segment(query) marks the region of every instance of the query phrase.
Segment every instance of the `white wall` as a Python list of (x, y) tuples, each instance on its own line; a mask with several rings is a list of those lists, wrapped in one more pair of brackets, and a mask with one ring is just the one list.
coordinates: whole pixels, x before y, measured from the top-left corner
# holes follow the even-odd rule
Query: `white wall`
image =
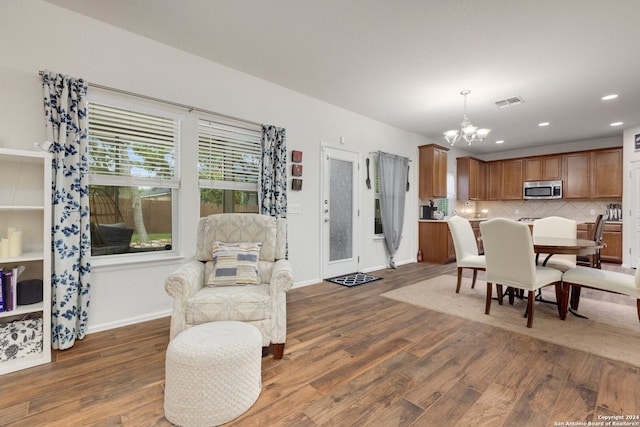
[[(320, 142), (339, 146), (340, 137), (344, 138), (344, 147), (361, 152), (362, 163), (370, 151), (383, 150), (413, 159), (411, 191), (407, 195), (404, 237), (396, 258), (400, 264), (414, 261), (417, 250), (417, 146), (431, 142), (426, 138), (383, 124), (267, 82), (38, 0), (0, 0), (0, 91), (3, 101), (0, 105), (0, 146), (30, 150), (33, 142), (44, 140), (44, 127), (41, 80), (37, 72), (47, 69), (83, 78), (90, 82), (194, 106), (245, 119), (285, 127), (287, 131), (287, 148), (304, 151), (303, 191), (289, 192), (289, 203), (301, 205), (301, 214), (289, 215), (289, 248), (297, 286), (321, 281), (320, 226)], [(166, 259), (161, 261), (94, 267), (92, 273), (92, 295), (89, 332), (169, 314), (172, 301), (164, 292), (163, 279), (181, 263), (181, 259)], [(364, 186), (366, 170), (361, 169), (361, 270), (368, 271), (388, 265), (383, 242), (372, 237), (373, 209), (373, 192)], [(184, 172), (182, 179), (180, 230), (181, 255), (188, 257), (194, 249), (194, 226), (198, 210), (191, 207), (198, 201), (195, 174)], [(195, 162), (196, 146), (186, 146), (183, 153), (183, 162)]]
[[(629, 213), (632, 209), (637, 216), (639, 203), (639, 195), (631, 193), (631, 163), (640, 161), (640, 151), (636, 151), (635, 146), (635, 135), (640, 134), (640, 127), (625, 129), (623, 136), (623, 204), (623, 265), (636, 268), (638, 267), (638, 259), (631, 259), (631, 251), (637, 258), (640, 253), (640, 233), (638, 233), (640, 226)], [(630, 250), (633, 246), (635, 250)]]

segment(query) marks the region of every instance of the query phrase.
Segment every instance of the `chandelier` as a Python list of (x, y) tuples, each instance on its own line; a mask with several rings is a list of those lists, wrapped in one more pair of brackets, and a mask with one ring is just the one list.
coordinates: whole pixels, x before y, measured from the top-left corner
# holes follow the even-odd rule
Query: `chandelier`
[(466, 103), (467, 95), (471, 92), (468, 90), (464, 90), (459, 93), (464, 96), (464, 113), (463, 120), (460, 124), (462, 129), (458, 130), (451, 130), (444, 132), (444, 136), (447, 141), (452, 146), (462, 138), (470, 145), (475, 141), (480, 142), (484, 140), (489, 133), (491, 129), (478, 129), (477, 126), (473, 126), (466, 115)]

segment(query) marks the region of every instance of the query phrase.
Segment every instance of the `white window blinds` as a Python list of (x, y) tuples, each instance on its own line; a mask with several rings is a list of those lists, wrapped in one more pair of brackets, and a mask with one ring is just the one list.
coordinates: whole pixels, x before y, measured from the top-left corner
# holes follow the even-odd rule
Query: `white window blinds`
[(261, 135), (259, 131), (223, 124), (201, 119), (198, 124), (198, 162), (199, 184), (201, 188), (209, 188), (257, 190), (257, 185), (261, 160)]
[(91, 102), (88, 104), (90, 175), (91, 183), (110, 185), (145, 185), (177, 188), (179, 184), (179, 120), (172, 118)]

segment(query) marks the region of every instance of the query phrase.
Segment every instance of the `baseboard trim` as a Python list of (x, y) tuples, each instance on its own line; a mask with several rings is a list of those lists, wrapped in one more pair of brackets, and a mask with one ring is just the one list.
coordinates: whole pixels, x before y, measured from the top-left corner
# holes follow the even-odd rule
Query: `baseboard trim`
[(91, 334), (130, 325), (165, 317), (171, 316), (171, 309), (165, 310), (140, 316), (123, 319), (117, 321), (88, 326), (87, 330), (87, 334)]

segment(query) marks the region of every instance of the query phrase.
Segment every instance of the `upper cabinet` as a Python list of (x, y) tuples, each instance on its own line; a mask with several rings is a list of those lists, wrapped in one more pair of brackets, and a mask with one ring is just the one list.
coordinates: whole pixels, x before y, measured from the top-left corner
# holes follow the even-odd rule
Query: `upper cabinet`
[(563, 154), (564, 181), (563, 198), (568, 199), (595, 199), (599, 198), (614, 199), (622, 197), (622, 148), (607, 149)]
[(562, 179), (562, 157), (559, 155), (551, 155), (549, 156), (543, 156), (524, 159), (524, 181), (537, 181), (560, 180)]
[(616, 148), (614, 149), (600, 150), (592, 152), (592, 198), (622, 198), (622, 181), (623, 155), (622, 148)]
[(487, 167), (485, 162), (471, 157), (461, 157), (457, 159), (457, 200), (486, 200), (486, 171)]
[(611, 148), (522, 158), (499, 160), (486, 162), (470, 157), (461, 157), (457, 159), (457, 195), (459, 200), (523, 200), (523, 181), (540, 181), (563, 180), (563, 199), (622, 199), (622, 182), (623, 154), (622, 147)]
[(447, 149), (433, 144), (428, 145), (419, 146), (419, 199), (442, 198), (447, 198)]
[(590, 183), (591, 167), (590, 156), (590, 152), (577, 152), (563, 155), (563, 166), (564, 170), (563, 185), (563, 198), (568, 199), (587, 199), (591, 197)]
[(487, 166), (487, 196), (488, 200), (501, 200), (502, 194), (502, 161), (490, 161)]
[(523, 160), (521, 159), (502, 160), (502, 200), (519, 200), (523, 199)]

